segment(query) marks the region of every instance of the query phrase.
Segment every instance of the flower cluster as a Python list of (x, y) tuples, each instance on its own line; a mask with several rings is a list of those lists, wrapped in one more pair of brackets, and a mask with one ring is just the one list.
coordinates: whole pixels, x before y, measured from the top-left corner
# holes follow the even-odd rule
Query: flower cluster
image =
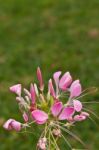
[(44, 94), (44, 83), (42, 75), (42, 73), (39, 67), (37, 69), (37, 78), (39, 82), (39, 87), (34, 83), (30, 85), (30, 90), (24, 89), (24, 96), (22, 96), (22, 88), (21, 84), (13, 85), (15, 86), (10, 87), (10, 91), (16, 94), (17, 95), (16, 100), (19, 106), (19, 108), (22, 113), (22, 115), (24, 122), (22, 123), (19, 122), (14, 119), (10, 119), (6, 121), (3, 127), (8, 130), (14, 130), (19, 131), (25, 128), (25, 129), (29, 127), (33, 124), (35, 123), (39, 125), (43, 125), (44, 126), (44, 130), (40, 137), (40, 138), (37, 144), (37, 149), (41, 150), (45, 150), (50, 149), (53, 147), (58, 150), (59, 146), (57, 145), (56, 138), (58, 138), (63, 137), (62, 130), (66, 131), (72, 135), (70, 131), (69, 132), (68, 127), (72, 126), (75, 122), (83, 121), (89, 117), (89, 113), (84, 111), (83, 110), (83, 106), (79, 99), (82, 93), (82, 89), (80, 81), (78, 80), (73, 81), (72, 77), (69, 72), (67, 72), (62, 75), (61, 71), (55, 72), (53, 75), (53, 79), (50, 79), (48, 83), (48, 90), (47, 94)]

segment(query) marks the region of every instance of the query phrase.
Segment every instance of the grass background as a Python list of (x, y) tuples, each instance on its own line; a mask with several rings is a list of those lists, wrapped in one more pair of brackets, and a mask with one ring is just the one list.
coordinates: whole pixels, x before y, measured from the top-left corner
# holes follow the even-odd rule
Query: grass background
[[(8, 89), (11, 85), (22, 82), (23, 86), (29, 87), (29, 84), (35, 80), (36, 80), (36, 70), (37, 66), (40, 66), (43, 72), (46, 86), (47, 86), (47, 81), (52, 75), (54, 71), (59, 70), (66, 71), (70, 71), (74, 79), (80, 78), (82, 84), (84, 88), (86, 87), (99, 86), (99, 1), (97, 0), (43, 0), (3, 0), (5, 1), (0, 0), (0, 150), (14, 150), (12, 149), (25, 150), (29, 149), (31, 150), (35, 150), (35, 144), (37, 140), (38, 136), (38, 132), (35, 131), (36, 126), (33, 130), (34, 135), (17, 134), (14, 132), (8, 132), (1, 128), (4, 121), (10, 117), (22, 120), (16, 103), (14, 95), (10, 94)], [(78, 123), (78, 126), (73, 129), (85, 142), (88, 146), (89, 150), (99, 150), (99, 129), (90, 121), (85, 121), (87, 122)], [(95, 100), (99, 101), (99, 91), (95, 94), (83, 99), (83, 101), (88, 100)], [(99, 115), (99, 105), (93, 104), (89, 106)], [(69, 137), (72, 144), (74, 148), (82, 147), (70, 137)], [(61, 145), (63, 150), (67, 149), (63, 142)]]

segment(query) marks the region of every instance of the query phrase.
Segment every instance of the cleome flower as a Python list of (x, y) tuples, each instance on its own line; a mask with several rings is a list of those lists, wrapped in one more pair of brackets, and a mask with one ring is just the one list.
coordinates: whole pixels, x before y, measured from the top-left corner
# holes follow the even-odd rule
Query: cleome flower
[[(42, 73), (39, 67), (37, 69), (37, 78), (39, 83), (38, 87), (36, 83), (31, 83), (30, 88), (29, 90), (25, 89), (23, 90), (24, 92), (24, 96), (22, 96), (22, 85), (20, 84), (15, 85), (11, 87), (10, 86), (10, 91), (16, 94), (17, 95), (16, 100), (18, 104), (20, 110), (22, 114), (23, 119), (23, 123), (18, 122), (14, 119), (8, 119), (3, 126), (6, 130), (14, 130), (18, 131), (23, 130), (29, 127), (33, 124), (43, 125), (44, 129), (37, 144), (37, 149), (40, 150), (45, 150), (56, 149), (56, 150), (60, 149), (56, 141), (57, 138), (62, 138), (66, 140), (62, 132), (63, 131), (67, 132), (69, 134), (75, 138), (76, 136), (68, 129), (77, 122), (87, 120), (85, 119), (89, 118), (89, 113), (84, 110), (84, 108), (83, 103), (79, 100), (83, 92), (82, 87), (79, 79), (73, 81), (71, 74), (67, 72), (62, 75), (61, 76), (62, 72), (61, 71), (55, 72), (53, 75), (53, 79), (49, 79), (48, 84), (48, 90), (47, 94), (44, 94), (44, 87), (45, 87), (43, 78)], [(77, 136), (76, 140), (77, 140), (82, 143), (83, 143)], [(68, 145), (70, 147), (71, 147), (69, 143)]]

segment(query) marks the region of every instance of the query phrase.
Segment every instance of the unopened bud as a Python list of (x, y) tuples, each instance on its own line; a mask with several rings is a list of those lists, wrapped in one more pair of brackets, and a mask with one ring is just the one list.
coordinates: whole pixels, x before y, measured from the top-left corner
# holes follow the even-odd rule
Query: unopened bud
[(41, 138), (38, 142), (37, 146), (42, 150), (46, 150), (47, 139), (44, 137), (45, 138)]
[(53, 129), (53, 134), (58, 137), (61, 137), (61, 130), (59, 129)]
[(47, 95), (47, 99), (50, 100), (50, 91), (48, 91)]
[(37, 96), (39, 96), (39, 92), (36, 84), (34, 84), (35, 91)]
[(31, 95), (29, 91), (28, 90), (24, 88), (24, 92), (31, 100)]
[(42, 74), (41, 70), (38, 66), (37, 71), (37, 76), (39, 83), (41, 92), (42, 91), (44, 90), (44, 84)]
[(25, 102), (24, 98), (22, 97), (16, 97), (16, 101), (22, 104), (26, 103)]
[(23, 118), (25, 122), (28, 122), (29, 119), (27, 113), (25, 111), (23, 114)]
[(30, 104), (30, 100), (28, 96), (25, 96), (25, 98), (28, 104)]
[(41, 94), (40, 93), (40, 97), (43, 103), (44, 102), (45, 104), (45, 100), (43, 95)]

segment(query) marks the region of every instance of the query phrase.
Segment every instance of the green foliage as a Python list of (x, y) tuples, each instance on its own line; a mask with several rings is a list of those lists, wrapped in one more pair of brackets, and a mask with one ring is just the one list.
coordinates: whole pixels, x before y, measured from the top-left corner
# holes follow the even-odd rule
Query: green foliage
[[(18, 150), (28, 150), (26, 149), (34, 150), (36, 142), (39, 136), (39, 133), (36, 129), (36, 125), (33, 129), (33, 134), (18, 134), (14, 132), (7, 132), (2, 129), (2, 122), (11, 117), (22, 121), (21, 115), (18, 111), (17, 103), (15, 101), (14, 95), (11, 95), (8, 90), (9, 86), (17, 83), (21, 83), (25, 86), (29, 87), (30, 83), (36, 80), (36, 76), (35, 73), (37, 66), (40, 66), (43, 72), (45, 80), (45, 85), (47, 88), (47, 81), (52, 75), (54, 71), (59, 70), (66, 71), (70, 71), (74, 78), (75, 79), (80, 78), (83, 87), (99, 86), (99, 1), (97, 0), (43, 0), (5, 0), (0, 2), (0, 127), (1, 125), (0, 134), (0, 150), (12, 150), (18, 148)], [(74, 131), (78, 133), (78, 134), (87, 145), (90, 150), (99, 150), (99, 130), (91, 121), (87, 121), (82, 123), (79, 123), (78, 127), (74, 127)], [(99, 95), (97, 91), (97, 94), (89, 97), (83, 98), (82, 101), (99, 100)], [(99, 104), (91, 104), (90, 106), (98, 115), (99, 111)], [(69, 137), (74, 148), (78, 148), (79, 144)], [(63, 146), (63, 150), (65, 150), (65, 145), (61, 142)]]

